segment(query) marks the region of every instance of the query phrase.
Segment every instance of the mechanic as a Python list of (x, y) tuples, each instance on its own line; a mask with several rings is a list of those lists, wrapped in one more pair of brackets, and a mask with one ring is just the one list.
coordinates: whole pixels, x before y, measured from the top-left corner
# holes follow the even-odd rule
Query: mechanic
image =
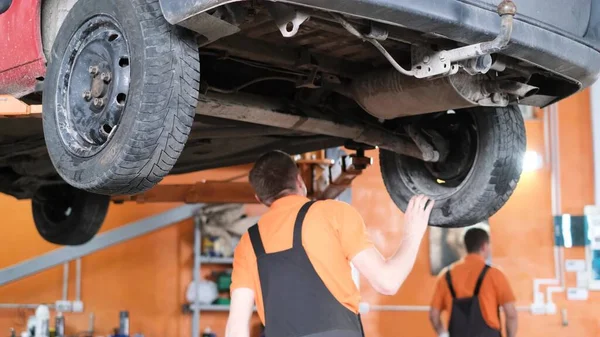
[(226, 337), (248, 337), (250, 320), (255, 302), (260, 317), (266, 328), (265, 336), (358, 337), (363, 336), (362, 326), (358, 312), (360, 295), (351, 275), (350, 261), (378, 292), (387, 295), (395, 294), (413, 267), (421, 240), (426, 230), (433, 202), (424, 196), (417, 196), (410, 200), (405, 216), (404, 236), (397, 252), (389, 259), (383, 258), (368, 237), (363, 220), (357, 211), (351, 206), (342, 202), (331, 200), (312, 202), (307, 198), (307, 189), (292, 158), (283, 152), (273, 151), (260, 157), (248, 175), (258, 200), (269, 208), (257, 225), (253, 226), (241, 239), (235, 251), (232, 277), (230, 313), (226, 329)]
[[(490, 237), (486, 229), (474, 227), (467, 230), (464, 236), (464, 241), (467, 251), (467, 256), (440, 273), (431, 305), (430, 314), (430, 320), (439, 337), (501, 337), (501, 328), (499, 310), (501, 306), (506, 316), (506, 331), (507, 337), (516, 337), (518, 321), (514, 294), (504, 273), (497, 268), (487, 265), (485, 261), (491, 256)], [(441, 311), (449, 311), (450, 317), (447, 330), (441, 322)]]

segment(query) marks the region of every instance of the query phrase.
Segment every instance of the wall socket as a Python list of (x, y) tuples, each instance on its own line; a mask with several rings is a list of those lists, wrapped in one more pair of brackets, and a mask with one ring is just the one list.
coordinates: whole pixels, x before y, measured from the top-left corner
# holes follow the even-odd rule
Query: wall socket
[(60, 300), (55, 302), (55, 310), (58, 312), (71, 312), (73, 309), (72, 303), (73, 302), (69, 301)]

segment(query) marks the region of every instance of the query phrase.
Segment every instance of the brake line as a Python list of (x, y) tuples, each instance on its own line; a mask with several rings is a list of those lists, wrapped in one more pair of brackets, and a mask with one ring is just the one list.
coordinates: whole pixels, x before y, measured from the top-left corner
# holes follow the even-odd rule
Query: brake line
[(220, 93), (227, 94), (231, 94), (236, 93), (241, 90), (247, 87), (260, 82), (273, 80), (286, 81), (290, 82), (297, 83), (297, 79), (293, 79), (288, 77), (274, 76), (269, 77), (261, 77), (245, 83), (237, 87), (230, 89), (224, 89), (211, 86), (208, 86), (208, 90)]
[(345, 28), (348, 32), (364, 41), (367, 41), (374, 45), (392, 65), (396, 70), (405, 75), (410, 76), (414, 75), (412, 71), (404, 69), (403, 67), (399, 65), (396, 61), (389, 53), (381, 44), (380, 42), (373, 38), (366, 36), (358, 31), (353, 25), (346, 20), (339, 14), (331, 13), (332, 17)]

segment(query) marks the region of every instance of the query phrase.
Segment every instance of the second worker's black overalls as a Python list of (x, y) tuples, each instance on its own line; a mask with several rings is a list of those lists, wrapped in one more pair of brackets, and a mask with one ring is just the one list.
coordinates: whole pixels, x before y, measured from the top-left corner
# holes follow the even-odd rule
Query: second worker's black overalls
[(478, 278), (474, 292), (472, 297), (457, 298), (451, 279), (450, 270), (446, 273), (445, 278), (452, 297), (452, 306), (451, 315), (449, 323), (449, 333), (450, 337), (501, 337), (501, 331), (492, 328), (487, 324), (483, 317), (478, 296), (482, 283), (487, 272), (490, 267), (485, 265)]
[(313, 202), (308, 202), (301, 208), (294, 224), (292, 248), (266, 255), (257, 225), (252, 226), (249, 230), (250, 239), (256, 256), (264, 306), (265, 324), (265, 337), (359, 337), (363, 336), (360, 317), (343, 305), (333, 296), (315, 270), (302, 244), (302, 225), (307, 212)]

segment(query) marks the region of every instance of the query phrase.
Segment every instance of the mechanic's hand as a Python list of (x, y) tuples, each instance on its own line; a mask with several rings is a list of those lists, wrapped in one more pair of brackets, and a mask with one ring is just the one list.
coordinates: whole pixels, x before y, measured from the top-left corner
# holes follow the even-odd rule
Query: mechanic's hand
[(411, 198), (408, 205), (405, 213), (404, 230), (405, 233), (404, 240), (410, 239), (421, 240), (427, 228), (431, 212), (435, 201), (423, 195), (418, 195)]

